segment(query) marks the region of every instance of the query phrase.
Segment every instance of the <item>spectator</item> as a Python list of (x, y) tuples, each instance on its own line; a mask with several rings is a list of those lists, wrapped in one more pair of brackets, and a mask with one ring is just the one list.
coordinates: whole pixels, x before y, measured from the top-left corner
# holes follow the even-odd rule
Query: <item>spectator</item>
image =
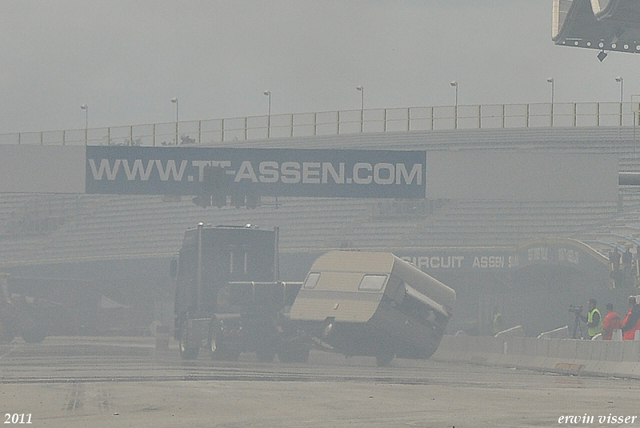
[(613, 311), (613, 307), (612, 303), (607, 303), (606, 306), (607, 315), (605, 317), (603, 321), (603, 340), (611, 340), (614, 330), (622, 328), (622, 323), (620, 318), (618, 314)]
[(633, 270), (633, 256), (629, 247), (627, 247), (625, 251), (622, 255), (622, 266), (621, 266), (623, 274), (622, 276), (625, 284), (625, 286), (630, 286), (634, 285)]
[(633, 257), (629, 247), (627, 247), (625, 252), (623, 253), (622, 258), (623, 268), (626, 269), (630, 267), (632, 263)]
[(623, 284), (623, 277), (621, 269), (620, 270), (621, 264), (621, 255), (617, 248), (614, 248), (609, 257), (611, 268), (610, 276), (613, 280), (614, 284), (614, 288), (620, 288)]
[(492, 328), (494, 336), (500, 332), (504, 330), (502, 314), (499, 311), (498, 307), (494, 307), (493, 310), (493, 315)]
[(629, 311), (627, 315), (622, 323), (623, 340), (634, 340), (635, 336), (635, 331), (640, 329), (640, 305), (637, 304), (635, 296), (629, 296), (628, 301)]
[(615, 271), (619, 270), (620, 266), (621, 256), (617, 248), (615, 248), (611, 253), (610, 257), (610, 261), (612, 266), (612, 270)]
[(596, 334), (602, 333), (603, 329), (603, 324), (601, 315), (599, 311), (596, 306), (597, 304), (596, 300), (592, 298), (588, 300), (588, 312), (587, 316), (579, 315), (581, 320), (586, 323), (588, 331), (589, 337), (591, 340)]

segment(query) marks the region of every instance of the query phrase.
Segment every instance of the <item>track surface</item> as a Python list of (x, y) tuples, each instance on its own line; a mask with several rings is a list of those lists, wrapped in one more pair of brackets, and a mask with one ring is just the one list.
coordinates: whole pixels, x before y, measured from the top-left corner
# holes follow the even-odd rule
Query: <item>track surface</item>
[(54, 338), (39, 344), (26, 344), (20, 341), (0, 345), (0, 408), (4, 422), (10, 421), (5, 414), (31, 415), (31, 424), (3, 424), (30, 427), (217, 427), (231, 428), (274, 427), (381, 427), (555, 427), (563, 415), (594, 416), (594, 424), (581, 423), (577, 426), (640, 426), (637, 417), (634, 423), (597, 423), (600, 416), (640, 416), (640, 382), (621, 379), (585, 378), (477, 366), (449, 364), (430, 361), (395, 360), (389, 368), (377, 368), (373, 358), (347, 358), (313, 351), (308, 364), (258, 363), (252, 354), (243, 355), (236, 363), (211, 361), (205, 351), (196, 361), (184, 362), (179, 359), (175, 343), (167, 350), (156, 350), (153, 338)]

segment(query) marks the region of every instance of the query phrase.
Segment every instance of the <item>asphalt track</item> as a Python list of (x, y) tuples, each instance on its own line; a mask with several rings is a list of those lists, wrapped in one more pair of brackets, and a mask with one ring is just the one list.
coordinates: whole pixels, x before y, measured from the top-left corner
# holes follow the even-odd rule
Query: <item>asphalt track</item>
[[(181, 362), (174, 341), (169, 349), (157, 350), (153, 337), (52, 337), (39, 344), (26, 344), (18, 339), (13, 343), (0, 345), (0, 407), (4, 426), (85, 428), (90, 427), (213, 427), (236, 428), (273, 427), (382, 428), (405, 427), (486, 427), (640, 426), (640, 382), (626, 379), (579, 377), (472, 365), (395, 359), (391, 367), (378, 368), (373, 358), (351, 358), (312, 350), (309, 364), (258, 363), (252, 354), (242, 355), (239, 362), (212, 361), (204, 350), (196, 361)], [(559, 418), (570, 415), (580, 417), (580, 423), (559, 423)], [(627, 417), (627, 422), (605, 423), (608, 415)], [(604, 417), (604, 423), (599, 423), (598, 417)]]

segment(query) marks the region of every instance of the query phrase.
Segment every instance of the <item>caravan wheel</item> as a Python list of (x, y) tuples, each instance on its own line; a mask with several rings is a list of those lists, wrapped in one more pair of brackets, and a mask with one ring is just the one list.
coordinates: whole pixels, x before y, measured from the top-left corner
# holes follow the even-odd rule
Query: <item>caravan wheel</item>
[(393, 359), (394, 359), (395, 355), (394, 351), (389, 349), (382, 349), (376, 357), (376, 363), (378, 367), (385, 367), (390, 366)]

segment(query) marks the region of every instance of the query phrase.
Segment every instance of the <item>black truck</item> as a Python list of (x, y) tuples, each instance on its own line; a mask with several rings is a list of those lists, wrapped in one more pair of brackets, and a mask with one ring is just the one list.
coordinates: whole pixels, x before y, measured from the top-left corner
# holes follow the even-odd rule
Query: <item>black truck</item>
[(283, 308), (291, 306), (302, 283), (285, 283), (278, 280), (278, 229), (262, 230), (252, 225), (238, 226), (206, 226), (201, 223), (195, 228), (186, 231), (178, 259), (171, 262), (171, 275), (176, 285), (175, 306), (175, 325), (174, 336), (179, 342), (180, 355), (184, 359), (195, 359), (202, 347), (209, 348), (212, 358), (223, 360), (237, 360), (241, 352), (255, 352), (260, 361), (272, 361), (277, 353), (281, 361), (305, 361), (308, 357), (311, 342), (297, 338), (295, 329), (291, 328), (283, 314)]
[(303, 283), (285, 283), (278, 280), (278, 230), (261, 230), (253, 226), (199, 226), (187, 231), (177, 260), (172, 261), (171, 273), (176, 285), (174, 333), (183, 359), (195, 359), (201, 347), (209, 347), (213, 359), (237, 360), (241, 352), (255, 352), (260, 361), (272, 361), (276, 354), (281, 362), (306, 362), (313, 347), (350, 356), (363, 355), (376, 357), (378, 365), (389, 365), (395, 356), (422, 359), (429, 358), (436, 350), (442, 338), (455, 301), (455, 291), (390, 253), (378, 253), (354, 251), (333, 251), (320, 256), (313, 264)]

